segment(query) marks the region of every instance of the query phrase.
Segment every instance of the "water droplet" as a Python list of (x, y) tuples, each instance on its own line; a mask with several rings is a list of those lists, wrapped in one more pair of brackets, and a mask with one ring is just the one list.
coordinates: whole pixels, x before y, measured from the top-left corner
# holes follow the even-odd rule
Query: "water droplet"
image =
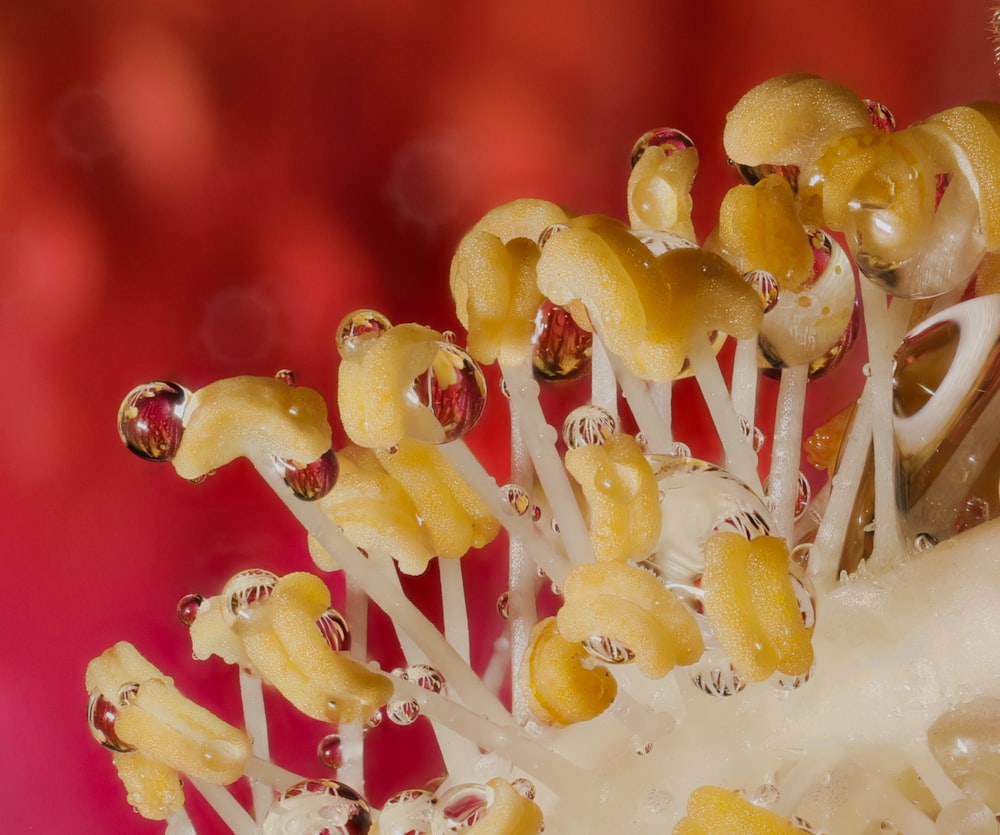
[(513, 483), (509, 483), (500, 488), (502, 494), (505, 501), (514, 509), (518, 516), (523, 516), (527, 513), (531, 506), (530, 498), (525, 490), (518, 485)]
[(329, 769), (336, 770), (341, 768), (343, 764), (343, 756), (341, 740), (338, 734), (329, 734), (320, 741), (317, 748), (317, 758), (321, 765)]
[(974, 496), (969, 498), (956, 510), (954, 522), (955, 533), (960, 533), (982, 524), (990, 518), (990, 510), (989, 503), (981, 497)]
[(763, 447), (766, 440), (764, 434), (760, 428), (755, 426), (745, 417), (740, 414), (739, 419), (740, 427), (743, 433), (751, 442), (754, 453), (759, 453)]
[(667, 156), (673, 153), (695, 147), (690, 137), (681, 131), (673, 128), (663, 127), (647, 131), (635, 142), (631, 155), (631, 167), (635, 166), (646, 150), (650, 147), (660, 147)]
[(635, 657), (634, 652), (618, 640), (607, 636), (595, 635), (582, 642), (584, 647), (589, 654), (606, 663), (617, 665), (632, 662)]
[(432, 835), (445, 835), (471, 828), (487, 810), (492, 799), (492, 791), (487, 785), (467, 783), (453, 786), (439, 797), (432, 816), (431, 827)]
[(451, 330), (446, 330), (442, 332), (442, 337), (444, 341), (450, 344), (454, 344), (457, 340), (457, 336), (455, 332)]
[(329, 646), (336, 652), (345, 652), (350, 650), (351, 644), (351, 634), (348, 622), (340, 612), (333, 608), (328, 608), (316, 622), (318, 628)]
[(673, 442), (671, 448), (671, 454), (678, 457), (691, 458), (692, 454), (690, 447), (686, 443), (680, 442)]
[(679, 235), (665, 231), (653, 229), (630, 229), (631, 234), (648, 248), (652, 255), (657, 256), (679, 249), (697, 248), (697, 244)]
[(282, 369), (277, 371), (274, 376), (276, 380), (282, 382), (291, 387), (295, 385), (295, 375), (293, 371), (289, 369)]
[[(444, 431), (444, 442), (454, 441), (466, 435), (478, 422), (485, 408), (487, 391), (485, 378), (479, 366), (463, 348), (442, 341), (437, 343), (439, 350), (430, 368), (414, 381), (411, 391), (415, 401), (430, 409)], [(432, 442), (439, 439), (425, 439)]]
[(1000, 783), (996, 778), (996, 763), (1000, 754), (1000, 698), (990, 695), (981, 695), (947, 710), (936, 719), (927, 730), (927, 742), (932, 754), (949, 778), (968, 796), (993, 808), (1000, 808)]
[(794, 675), (777, 672), (774, 673), (769, 680), (770, 685), (775, 689), (779, 691), (791, 691), (799, 688), (809, 681), (812, 676), (814, 667), (811, 667), (806, 673), (798, 675)]
[(379, 816), (379, 835), (428, 835), (431, 831), (431, 823), (435, 802), (432, 791), (418, 789), (407, 789), (396, 794), (387, 799)]
[(924, 552), (929, 550), (939, 543), (930, 533), (922, 532), (916, 535), (914, 539), (914, 547), (917, 552)]
[(593, 335), (579, 326), (567, 309), (547, 301), (539, 309), (535, 318), (535, 329), (532, 337), (533, 351), (533, 373), (536, 378), (546, 381), (564, 381), (576, 379), (589, 372), (592, 354)]
[(689, 675), (693, 683), (701, 690), (709, 695), (722, 698), (731, 696), (743, 690), (747, 684), (741, 679), (734, 668), (729, 663), (718, 666), (700, 663), (688, 668)]
[(201, 606), (204, 601), (204, 596), (197, 594), (188, 594), (181, 598), (177, 605), (176, 610), (178, 618), (183, 625), (190, 627), (194, 622)]
[(653, 743), (642, 739), (641, 737), (633, 736), (631, 740), (632, 746), (635, 753), (640, 756), (644, 756), (652, 752), (653, 748)]
[(647, 455), (647, 460), (651, 465), (661, 496), (662, 534), (649, 560), (662, 572), (665, 582), (692, 586), (704, 571), (703, 545), (708, 536), (715, 532), (735, 531), (749, 539), (769, 533), (774, 526), (770, 511), (753, 490), (738, 478), (723, 468), (694, 458), (665, 455)]
[(554, 235), (569, 228), (568, 224), (560, 223), (552, 224), (543, 229), (539, 235), (537, 243), (540, 249), (544, 247), (548, 240)]
[(805, 819), (799, 816), (793, 816), (791, 821), (794, 826), (807, 835), (823, 835), (822, 831), (815, 828)]
[(969, 797), (963, 797), (944, 804), (935, 820), (936, 835), (997, 835), (997, 816), (991, 808), (979, 800)]
[(274, 456), (272, 459), (278, 472), (297, 498), (307, 501), (314, 501), (325, 497), (335, 485), (339, 472), (339, 463), (332, 448), (315, 461), (300, 467), (290, 460)]
[(767, 807), (771, 806), (778, 801), (780, 794), (778, 787), (772, 783), (767, 782), (757, 787), (749, 798), (752, 803), (758, 806)]
[(403, 672), (403, 678), (416, 684), (423, 689), (436, 693), (444, 692), (446, 684), (443, 675), (435, 668), (427, 664), (418, 663), (407, 667)]
[(564, 421), (562, 435), (567, 448), (574, 449), (585, 446), (602, 444), (606, 441), (615, 433), (617, 426), (617, 421), (608, 411), (598, 406), (590, 405), (583, 405), (572, 410)]
[(384, 716), (383, 717), (383, 712), (380, 708), (372, 714), (365, 722), (365, 732), (378, 728), (382, 724)]
[(812, 379), (829, 371), (837, 365), (855, 341), (860, 321), (853, 278), (854, 268), (844, 249), (832, 238), (821, 230), (813, 230), (810, 236), (814, 259), (812, 276), (795, 292), (787, 288), (779, 293), (777, 302), (764, 318), (758, 342), (763, 357), (765, 373), (776, 377), (775, 369), (787, 366), (808, 365)]
[(292, 832), (307, 835), (367, 835), (372, 826), (372, 811), (367, 802), (353, 789), (340, 782), (329, 779), (308, 779), (295, 784), (281, 793), (270, 807), (263, 821), (263, 835), (287, 835)]
[(506, 399), (510, 399), (510, 393), (505, 379), (501, 378), (499, 384), (499, 388), (502, 396)]
[(516, 778), (511, 782), (511, 786), (523, 797), (529, 800), (534, 800), (536, 796), (536, 789), (533, 783), (529, 780), (525, 778)]
[(115, 723), (118, 717), (118, 707), (98, 692), (90, 695), (87, 714), (90, 731), (95, 740), (105, 747), (113, 751), (122, 753), (132, 751), (133, 747), (121, 741), (115, 731)]
[(409, 699), (400, 699), (389, 702), (385, 709), (386, 716), (393, 723), (400, 726), (406, 726), (411, 724), (416, 721), (420, 714), (420, 709), (418, 704), (415, 700)]
[(532, 505), (531, 512), (531, 516), (532, 522), (538, 523), (542, 517), (542, 508), (538, 505)]
[(118, 429), (121, 440), (130, 451), (141, 458), (151, 461), (170, 461), (176, 454), (184, 432), (183, 417), (191, 392), (179, 384), (164, 381), (147, 383), (133, 389), (123, 400), (118, 415)]
[(391, 322), (382, 314), (376, 311), (368, 309), (361, 309), (348, 314), (340, 323), (337, 330), (335, 340), (338, 351), (342, 359), (346, 360), (358, 358), (377, 338), (392, 327)]
[(748, 272), (744, 276), (744, 280), (754, 288), (760, 297), (765, 313), (770, 312), (778, 303), (780, 292), (779, 284), (771, 272), (761, 269)]
[(797, 165), (784, 165), (765, 163), (757, 165), (746, 165), (730, 160), (730, 162), (735, 168), (742, 179), (749, 185), (755, 185), (770, 174), (778, 174), (789, 183), (793, 191), (797, 193), (800, 170)]
[(888, 107), (877, 101), (870, 99), (864, 99), (871, 121), (873, 127), (885, 133), (890, 133), (896, 130), (896, 123), (894, 115)]
[(254, 609), (269, 597), (278, 579), (276, 575), (269, 571), (261, 569), (249, 569), (238, 573), (228, 581), (222, 592), (222, 599), (226, 601), (223, 611), (224, 618), (231, 627), (238, 619), (249, 620), (254, 616)]
[(496, 606), (498, 613), (503, 620), (509, 620), (510, 615), (509, 600), (510, 595), (508, 591), (505, 591), (499, 595)]

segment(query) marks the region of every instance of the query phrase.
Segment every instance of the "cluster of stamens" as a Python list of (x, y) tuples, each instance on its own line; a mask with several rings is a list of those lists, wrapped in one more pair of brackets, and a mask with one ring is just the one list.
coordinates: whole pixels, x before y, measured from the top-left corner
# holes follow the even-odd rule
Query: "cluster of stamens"
[[(517, 200), (488, 213), (462, 238), (449, 281), (467, 340), (360, 309), (338, 326), (340, 423), (352, 443), (334, 452), (324, 399), (283, 371), (274, 378), (237, 377), (190, 392), (177, 383), (149, 383), (128, 394), (118, 418), (122, 439), (133, 452), (197, 481), (237, 457), (248, 457), (303, 522), (318, 570), (337, 571), (392, 616), (408, 663), (386, 675), (370, 662), (317, 574), (241, 571), (216, 597), (186, 597), (179, 609), (198, 659), (214, 655), (238, 667), (245, 698), (245, 733), (193, 705), (129, 644), (119, 644), (94, 660), (87, 672), (91, 729), (113, 755), (132, 804), (144, 815), (183, 826), (183, 772), (239, 833), (535, 835), (542, 831), (604, 831), (628, 801), (631, 830), (696, 835), (841, 832), (845, 816), (821, 786), (865, 774), (883, 788), (863, 800), (864, 831), (996, 833), (997, 774), (954, 755), (974, 735), (991, 758), (1000, 750), (1000, 700), (978, 703), (969, 722), (951, 694), (922, 702), (922, 740), (907, 739), (866, 766), (864, 745), (822, 739), (823, 719), (785, 732), (776, 728), (783, 704), (815, 717), (850, 713), (823, 675), (846, 653), (835, 634), (823, 632), (824, 606), (845, 621), (865, 578), (838, 590), (837, 576), (866, 564), (873, 577), (890, 577), (942, 541), (993, 516), (999, 468), (986, 424), (999, 377), (1000, 310), (991, 292), (1000, 240), (1000, 107), (985, 104), (954, 108), (898, 132), (887, 108), (813, 76), (783, 76), (752, 89), (729, 114), (726, 151), (746, 181), (725, 195), (716, 229), (698, 244), (690, 217), (698, 151), (680, 130), (651, 130), (635, 146), (627, 192), (629, 222), (571, 212), (546, 200)], [(425, 715), (435, 727), (449, 774), (440, 787), (405, 789), (374, 809), (354, 784), (285, 772), (261, 749), (263, 686), (276, 688), (296, 710), (336, 727), (319, 748), (323, 764), (362, 780), (361, 762), (345, 763), (338, 741), (374, 729), (383, 717), (404, 726)], [(491, 542), (506, 530), (512, 571), (502, 607), (510, 632), (499, 657), (514, 687), (509, 708), (471, 671), (460, 557)], [(806, 386), (840, 363), (857, 338), (857, 265), (870, 352), (858, 406), (815, 435), (809, 455), (837, 476), (814, 498), (800, 464)], [(484, 412), (487, 385), (479, 364), (498, 363), (511, 412), (512, 474), (500, 488), (462, 441)], [(692, 755), (703, 722), (705, 741), (740, 730), (741, 715), (759, 724), (710, 784), (698, 781), (708, 766), (668, 779), (634, 762)], [(673, 435), (673, 385), (693, 376), (709, 407), (725, 460), (717, 465), (691, 456), (698, 441)], [(421, 574), (433, 558), (441, 560), (444, 635), (405, 599), (396, 573)], [(538, 387), (578, 377), (592, 374), (591, 400), (566, 416), (561, 439), (539, 406)], [(781, 378), (772, 437), (755, 425), (760, 373)], [(252, 814), (217, 793), (245, 775), (255, 786)], [(542, 576), (559, 595), (551, 612), (539, 608)], [(727, 382), (718, 354), (728, 339), (735, 341)], [(891, 581), (868, 592), (904, 600)], [(988, 699), (981, 679), (957, 689)], [(897, 788), (909, 768), (921, 788)], [(757, 459), (770, 440), (770, 466)], [(994, 828), (974, 828), (984, 813)]]

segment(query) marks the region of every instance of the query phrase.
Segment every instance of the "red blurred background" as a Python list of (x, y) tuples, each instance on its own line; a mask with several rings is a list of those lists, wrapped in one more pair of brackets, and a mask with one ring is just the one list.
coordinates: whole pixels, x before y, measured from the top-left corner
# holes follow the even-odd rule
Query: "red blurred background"
[[(237, 464), (197, 487), (127, 454), (116, 437), (115, 418), (121, 397), (140, 381), (172, 378), (194, 389), (220, 377), (293, 368), (299, 382), (334, 398), (334, 326), (349, 309), (372, 305), (398, 321), (456, 327), (447, 292), (449, 255), (464, 230), (489, 208), (519, 196), (545, 197), (582, 211), (624, 216), (629, 149), (644, 130), (666, 124), (687, 131), (701, 150), (702, 170), (695, 187), (697, 231), (707, 234), (722, 192), (734, 182), (720, 144), (725, 113), (749, 86), (783, 71), (808, 71), (831, 77), (889, 105), (902, 125), (957, 103), (1000, 96), (992, 58), (989, 4), (972, 0), (845, 0), (829, 7), (790, 0), (620, 0), (616, 2), (419, 2), (171, 0), (4, 0), (0, 5), (0, 300), (3, 392), (0, 458), (7, 490), (0, 515), (5, 569), (1, 694), (3, 832), (162, 832), (130, 811), (106, 752), (89, 738), (83, 677), (87, 661), (119, 639), (130, 639), (189, 693), (232, 720), (237, 717), (235, 672), (214, 661), (195, 665), (173, 607), (186, 592), (217, 593), (231, 573), (251, 565), (282, 571), (308, 567), (303, 538), (286, 512), (251, 472)], [(311, 770), (322, 728), (279, 717), (273, 723), (292, 766)], [(503, 581), (483, 554), (467, 557), (468, 570), (488, 574), (483, 593), (489, 610)], [(382, 771), (412, 739), (403, 730), (376, 743)], [(470, 442), (501, 468), (505, 456), (479, 434)], [(481, 667), (500, 625), (491, 621), (476, 652)], [(199, 833), (224, 830), (195, 803)]]

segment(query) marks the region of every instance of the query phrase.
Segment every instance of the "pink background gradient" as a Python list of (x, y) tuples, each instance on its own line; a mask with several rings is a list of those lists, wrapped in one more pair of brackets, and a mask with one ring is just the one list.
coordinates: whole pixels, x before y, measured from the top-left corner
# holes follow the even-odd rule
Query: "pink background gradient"
[[(106, 752), (89, 738), (83, 674), (88, 660), (119, 639), (130, 639), (190, 695), (238, 722), (236, 673), (215, 660), (195, 665), (174, 605), (188, 591), (214, 594), (234, 571), (254, 565), (281, 572), (310, 566), (297, 525), (245, 465), (235, 464), (199, 486), (183, 482), (167, 467), (146, 464), (124, 451), (114, 430), (118, 403), (135, 384), (162, 377), (197, 388), (219, 377), (289, 368), (333, 402), (336, 355), (331, 333), (343, 314), (359, 306), (378, 307), (393, 320), (456, 327), (446, 288), (450, 253), (462, 232), (486, 210), (515, 197), (538, 195), (584, 211), (622, 216), (630, 148), (643, 130), (669, 124), (693, 136), (703, 160), (695, 190), (697, 230), (708, 233), (721, 195), (734, 181), (720, 144), (724, 114), (749, 86), (782, 71), (809, 71), (830, 77), (892, 107), (901, 126), (952, 105), (1000, 95), (988, 29), (989, 4), (965, 0), (846, 0), (836, 3), (700, 0), (394, 2), (214, 0), (3, 0), (0, 4), (0, 333), (3, 391), (0, 461), (6, 483), (0, 523), (5, 570), (0, 685), (0, 830), (12, 833), (162, 833), (130, 810)], [(286, 764), (318, 774), (313, 752), (325, 729), (274, 710), (273, 723)], [(426, 743), (426, 731), (378, 729), (372, 800), (384, 798), (405, 748)], [(490, 609), (503, 582), (489, 553), (470, 555), (467, 570), (480, 572), (484, 626), (474, 654), (480, 668), (501, 625)], [(501, 470), (506, 455), (488, 444), (504, 423), (494, 404), (493, 421), (470, 441)], [(192, 812), (201, 833), (225, 831), (196, 801)], [(434, 777), (437, 764), (430, 757), (410, 783)]]

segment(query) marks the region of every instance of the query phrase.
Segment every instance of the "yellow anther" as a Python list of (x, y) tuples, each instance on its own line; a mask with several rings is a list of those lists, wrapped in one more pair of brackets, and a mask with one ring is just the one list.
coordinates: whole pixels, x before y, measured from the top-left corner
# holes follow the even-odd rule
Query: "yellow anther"
[(685, 352), (693, 333), (719, 331), (739, 339), (755, 337), (763, 319), (763, 307), (758, 293), (745, 281), (740, 273), (719, 255), (702, 249), (684, 248), (668, 252), (657, 259), (664, 278), (669, 284), (672, 292), (672, 308), (668, 311), (658, 310), (651, 339), (662, 329), (681, 333)]
[(760, 269), (771, 273), (783, 289), (797, 291), (813, 274), (813, 250), (806, 231), (799, 219), (791, 186), (783, 177), (773, 174), (763, 178), (755, 186), (739, 185), (730, 190), (723, 200), (719, 213), (718, 243), (722, 251), (743, 274)]
[(609, 218), (588, 216), (574, 219), (569, 227), (553, 234), (545, 243), (537, 267), (539, 288), (553, 303), (565, 306), (579, 300), (586, 308), (589, 317), (610, 351), (625, 358), (645, 339), (646, 314), (639, 286), (651, 286), (657, 282), (658, 276), (653, 257), (645, 246), (631, 235), (622, 224)]
[(567, 640), (559, 633), (554, 616), (537, 623), (530, 636), (527, 651), (519, 673), (522, 688), (532, 712), (538, 719), (548, 724), (567, 725), (589, 720), (601, 714), (611, 705), (617, 693), (617, 682), (603, 666), (590, 664), (591, 659), (580, 642)]
[(628, 182), (628, 214), (632, 227), (638, 229), (652, 229), (670, 232), (692, 241), (696, 239), (691, 218), (692, 203), (690, 192), (698, 166), (698, 151), (693, 147), (673, 150), (668, 154), (659, 145), (646, 148), (632, 169)]
[(151, 761), (170, 769), (217, 784), (230, 784), (241, 776), (250, 753), (250, 741), (245, 734), (183, 696), (173, 684), (172, 680), (147, 661), (131, 644), (120, 642), (89, 663), (86, 678), (88, 692), (101, 695), (116, 707), (117, 717), (114, 722), (114, 732), (118, 739)]
[(769, 79), (746, 93), (727, 116), (723, 139), (725, 150), (729, 158), (742, 165), (757, 166), (764, 164), (804, 166), (813, 161), (827, 142), (842, 132), (871, 124), (867, 108), (862, 99), (848, 89), (819, 77), (803, 74), (790, 74)]
[(536, 266), (540, 251), (536, 241), (518, 237), (505, 243), (495, 235), (481, 231), (467, 234), (461, 241), (452, 261), (450, 284), (458, 318), (468, 332), (467, 349), (477, 361), (487, 364), (499, 360), (502, 365), (513, 365), (525, 362), (530, 355), (535, 315), (544, 298), (537, 287)]
[(615, 432), (601, 444), (592, 444), (568, 450), (565, 457), (566, 468), (581, 486), (589, 508), (588, 528), (597, 560), (641, 559), (650, 554), (659, 539), (662, 520), (657, 483), (651, 468), (634, 436)]
[(756, 294), (742, 279), (741, 275), (719, 256), (696, 248), (680, 248), (657, 258), (619, 222), (598, 216), (586, 216), (573, 219), (568, 227), (547, 240), (538, 263), (538, 286), (552, 302), (562, 305), (584, 304), (588, 318), (610, 352), (621, 358), (631, 371), (646, 379), (663, 383), (681, 374), (692, 334), (698, 329), (705, 332), (717, 330), (739, 337), (755, 335), (762, 317), (762, 307)]
[(361, 355), (342, 362), (339, 369), (338, 403), (343, 426), (351, 440), (362, 446), (372, 448), (390, 448), (407, 436), (444, 440), (444, 431), (430, 409), (412, 398), (413, 382), (430, 368), (438, 354), (443, 335), (429, 328), (415, 324), (402, 324), (385, 331)]
[(233, 629), (242, 638), (248, 656), (263, 679), (273, 685), (296, 707), (305, 714), (321, 721), (355, 723), (367, 721), (393, 694), (391, 679), (351, 659), (345, 652), (332, 650), (315, 624), (331, 604), (329, 589), (324, 582), (314, 575), (299, 572), (279, 578), (270, 595), (255, 604), (253, 617), (236, 619)]
[(702, 581), (705, 597), (705, 611), (713, 631), (740, 677), (750, 681), (764, 680), (776, 671), (789, 675), (805, 675), (813, 664), (812, 627), (804, 625), (789, 571), (790, 563), (788, 548), (784, 540), (776, 537), (758, 537), (750, 541), (736, 533), (718, 533), (709, 538), (705, 546), (705, 565)]
[(1000, 105), (993, 102), (979, 102), (971, 105), (952, 108), (929, 118), (928, 123), (943, 125), (962, 149), (969, 160), (978, 191), (983, 229), (987, 247), (991, 252), (1000, 249), (1000, 175), (997, 168), (997, 160), (1000, 156)]
[(403, 488), (409, 496), (437, 555), (446, 558), (460, 558), (471, 548), (480, 548), (492, 541), (499, 531), (499, 523), (438, 449), (432, 445), (403, 440), (393, 451), (379, 450), (376, 455), (383, 467)]
[(623, 561), (584, 564), (574, 568), (568, 576), (563, 588), (565, 602), (557, 614), (558, 631), (568, 640), (583, 641), (595, 636), (611, 638), (631, 650), (640, 673), (651, 679), (662, 678), (677, 665), (690, 665), (699, 659), (704, 649), (703, 639), (692, 612), (651, 573)]
[(178, 474), (187, 479), (199, 478), (241, 456), (254, 457), (273, 455), (304, 465), (319, 459), (331, 447), (331, 429), (327, 420), (327, 406), (322, 397), (312, 389), (292, 386), (271, 377), (242, 376), (220, 380), (193, 393), (187, 408), (183, 438), (172, 462)]
[(937, 204), (938, 174), (952, 169), (954, 162), (946, 139), (933, 131), (918, 126), (887, 134), (868, 126), (847, 132), (831, 140), (805, 174), (799, 194), (807, 221), (861, 238), (866, 252), (888, 264), (903, 262), (921, 250), (926, 244)]
[(125, 753), (114, 753), (113, 762), (126, 791), (128, 803), (142, 816), (151, 820), (166, 820), (180, 810), (184, 803), (184, 793), (180, 776), (177, 771), (152, 760), (137, 751)]
[(541, 810), (535, 802), (524, 797), (508, 782), (500, 778), (494, 778), (486, 783), (491, 796), (487, 809), (467, 831), (468, 835), (537, 835), (543, 829), (543, 816)]
[(732, 791), (714, 786), (703, 786), (698, 788), (689, 796), (687, 804), (687, 817), (681, 819), (673, 830), (673, 835), (774, 835), (801, 835), (801, 831), (787, 820), (769, 810), (756, 805)]
[(553, 225), (567, 223), (570, 217), (563, 208), (552, 202), (535, 198), (521, 198), (502, 205), (491, 210), (474, 225), (469, 234), (484, 232), (499, 238), (505, 244), (517, 238), (524, 238), (537, 242), (544, 230)]
[[(332, 491), (318, 503), (327, 517), (342, 528), (345, 536), (354, 546), (370, 553), (391, 554), (404, 574), (422, 574), (435, 553), (427, 532), (422, 525), (413, 501), (400, 484), (382, 468), (375, 451), (355, 446), (347, 446), (337, 452), (340, 469), (338, 480)], [(335, 559), (310, 538), (309, 551), (320, 570), (329, 571), (336, 569)]]

